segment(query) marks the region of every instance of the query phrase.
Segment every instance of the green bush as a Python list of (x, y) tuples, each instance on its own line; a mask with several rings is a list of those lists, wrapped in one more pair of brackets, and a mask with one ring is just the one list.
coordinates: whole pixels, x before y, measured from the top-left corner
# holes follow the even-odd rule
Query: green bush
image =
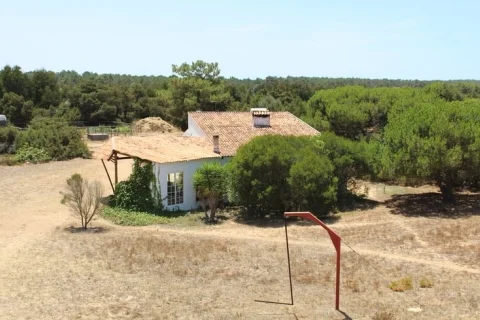
[(303, 210), (308, 210), (318, 214), (327, 214), (336, 205), (337, 183), (338, 179), (334, 175), (334, 167), (327, 157), (310, 152), (306, 152), (300, 159), (292, 165), (289, 172), (289, 176), (287, 180), (291, 192), (292, 200), (292, 209)]
[(355, 179), (367, 178), (375, 175), (376, 171), (375, 165), (376, 157), (374, 148), (377, 146), (372, 143), (368, 143), (364, 141), (353, 141), (326, 131), (316, 138), (322, 144), (319, 144), (320, 153), (325, 155), (332, 161), (334, 168), (334, 174), (338, 179), (338, 191), (337, 196), (340, 201), (350, 197), (351, 193), (348, 187), (354, 183)]
[(15, 149), (15, 141), (18, 134), (18, 129), (12, 126), (8, 126), (4, 127), (0, 127), (0, 154), (5, 153), (14, 153)]
[(159, 192), (156, 186), (156, 179), (153, 170), (152, 163), (135, 159), (133, 164), (132, 173), (128, 180), (118, 183), (115, 189), (114, 200), (114, 205), (123, 209), (136, 211), (157, 213), (162, 211), (162, 206)]
[(42, 149), (50, 155), (51, 159), (56, 160), (64, 160), (79, 157), (88, 157), (89, 153), (88, 148), (82, 140), (80, 132), (75, 128), (70, 126), (66, 123), (46, 118), (39, 118), (33, 120), (27, 129), (19, 134), (17, 138), (17, 148), (21, 148), (26, 145), (33, 146), (38, 149)]
[(277, 136), (276, 135), (257, 137), (239, 149), (236, 155), (229, 164), (229, 180), (232, 200), (245, 207), (247, 215), (251, 217), (263, 217), (270, 214), (282, 215), (286, 210), (309, 210), (316, 214), (323, 214), (327, 212), (336, 204), (337, 180), (334, 174), (334, 168), (331, 162), (327, 157), (316, 153), (319, 149), (317, 141), (309, 137)]
[(51, 160), (51, 156), (43, 149), (30, 146), (26, 144), (16, 151), (15, 160), (18, 162), (23, 162), (40, 163), (47, 162)]

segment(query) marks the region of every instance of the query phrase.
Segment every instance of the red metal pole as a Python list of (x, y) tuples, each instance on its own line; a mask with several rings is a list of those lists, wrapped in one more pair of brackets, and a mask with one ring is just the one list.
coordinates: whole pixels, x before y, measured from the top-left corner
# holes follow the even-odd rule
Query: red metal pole
[(340, 258), (341, 254), (340, 249), (340, 243), (339, 243), (337, 252), (336, 267), (336, 297), (335, 306), (336, 310), (339, 310), (340, 289)]
[(283, 217), (300, 217), (311, 221), (323, 227), (327, 231), (334, 246), (337, 254), (336, 265), (336, 293), (335, 306), (336, 310), (339, 310), (340, 288), (340, 268), (341, 246), (341, 237), (332, 230), (319, 219), (309, 212), (285, 212)]

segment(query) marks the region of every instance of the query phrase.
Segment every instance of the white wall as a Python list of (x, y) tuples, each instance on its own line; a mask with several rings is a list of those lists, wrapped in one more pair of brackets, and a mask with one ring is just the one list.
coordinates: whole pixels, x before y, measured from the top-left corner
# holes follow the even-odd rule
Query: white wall
[[(159, 191), (161, 195), (164, 208), (171, 210), (179, 209), (182, 210), (190, 210), (198, 208), (200, 204), (196, 200), (196, 193), (193, 184), (193, 175), (199, 166), (206, 162), (219, 162), (223, 164), (228, 162), (227, 158), (222, 159), (220, 158), (214, 158), (212, 159), (204, 159), (182, 162), (159, 164), (155, 163), (153, 168), (157, 181)], [(167, 189), (168, 173), (183, 172), (184, 196), (184, 200), (183, 204), (167, 206)]]
[(191, 119), (190, 115), (188, 115), (188, 129), (185, 131), (184, 136), (205, 137), (205, 134), (201, 128), (196, 124), (196, 122)]

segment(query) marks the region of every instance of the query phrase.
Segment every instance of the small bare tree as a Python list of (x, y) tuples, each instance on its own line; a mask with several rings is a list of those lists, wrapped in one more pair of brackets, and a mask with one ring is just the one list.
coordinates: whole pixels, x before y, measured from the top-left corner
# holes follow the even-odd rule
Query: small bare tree
[(67, 181), (67, 191), (60, 193), (63, 195), (62, 204), (65, 204), (75, 215), (81, 219), (82, 228), (87, 229), (88, 225), (95, 215), (99, 213), (102, 207), (103, 188), (99, 181), (90, 182), (87, 180), (82, 178), (80, 174), (73, 174)]

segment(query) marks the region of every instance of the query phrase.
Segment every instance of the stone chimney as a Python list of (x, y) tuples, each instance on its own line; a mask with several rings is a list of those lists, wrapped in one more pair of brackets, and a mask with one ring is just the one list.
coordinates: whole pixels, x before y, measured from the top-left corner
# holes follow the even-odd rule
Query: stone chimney
[(265, 108), (252, 108), (250, 111), (252, 115), (252, 119), (253, 127), (257, 128), (270, 127), (270, 112)]
[(219, 136), (220, 135), (213, 135), (213, 152), (219, 154), (220, 154)]

